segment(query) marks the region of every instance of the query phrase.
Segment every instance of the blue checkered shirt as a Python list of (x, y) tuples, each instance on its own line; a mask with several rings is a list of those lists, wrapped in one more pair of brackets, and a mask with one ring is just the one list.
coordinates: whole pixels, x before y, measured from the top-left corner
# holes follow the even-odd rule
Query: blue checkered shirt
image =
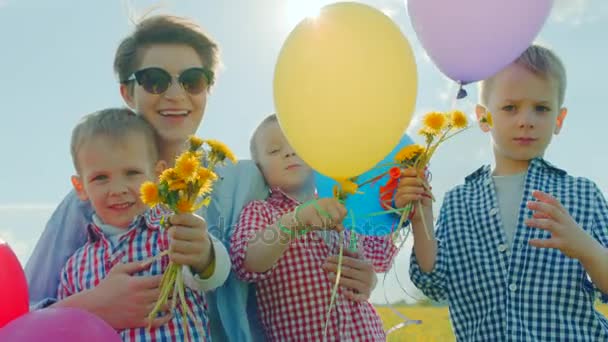
[(492, 179), (490, 166), (484, 166), (466, 178), (465, 184), (457, 186), (446, 194), (436, 226), (438, 253), (434, 269), (428, 273), (422, 272), (413, 252), (411, 257), (410, 276), (415, 285), (433, 300), (448, 300), (451, 320), (458, 341), (608, 341), (608, 320), (594, 309), (594, 301), (599, 296), (607, 302), (608, 296), (599, 292), (578, 260), (567, 257), (558, 250), (534, 248), (527, 243), (532, 238), (550, 238), (550, 232), (527, 227), (523, 221), (533, 215), (525, 203), (533, 199), (531, 195), (534, 190), (539, 190), (557, 197), (577, 223), (604, 246), (608, 247), (608, 205), (598, 187), (589, 179), (573, 177), (539, 158), (531, 161), (526, 177), (523, 196), (519, 211), (518, 225), (511, 250), (507, 246)]

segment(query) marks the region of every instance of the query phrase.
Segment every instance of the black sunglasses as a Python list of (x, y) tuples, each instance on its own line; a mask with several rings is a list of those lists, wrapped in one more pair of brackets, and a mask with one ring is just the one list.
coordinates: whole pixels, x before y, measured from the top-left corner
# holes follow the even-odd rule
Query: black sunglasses
[[(151, 67), (135, 71), (124, 83), (135, 81), (147, 92), (153, 94), (162, 94), (167, 91), (173, 80), (173, 76), (164, 69), (157, 67)], [(213, 84), (213, 79), (214, 75), (212, 71), (203, 67), (193, 67), (185, 70), (175, 77), (184, 90), (191, 94), (195, 95), (207, 90), (209, 86)]]

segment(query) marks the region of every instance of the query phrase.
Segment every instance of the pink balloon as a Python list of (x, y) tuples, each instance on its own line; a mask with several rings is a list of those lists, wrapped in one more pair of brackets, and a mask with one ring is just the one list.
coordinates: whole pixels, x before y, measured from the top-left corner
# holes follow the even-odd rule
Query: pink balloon
[(512, 62), (531, 44), (542, 28), (552, 8), (553, 0), (407, 0), (410, 19), (421, 44), (431, 59), (442, 72), (450, 78), (463, 84), (484, 79), (498, 72)]
[(70, 308), (49, 308), (47, 309), (33, 311), (14, 320), (10, 323), (0, 330), (0, 341), (23, 342), (41, 342), (48, 341), (79, 342), (83, 341), (90, 342), (122, 342), (121, 337), (115, 330), (104, 321), (93, 314), (80, 309)]
[(29, 308), (29, 298), (26, 278), (24, 272), (18, 259), (8, 244), (0, 239), (0, 328), (16, 318), (28, 312)]

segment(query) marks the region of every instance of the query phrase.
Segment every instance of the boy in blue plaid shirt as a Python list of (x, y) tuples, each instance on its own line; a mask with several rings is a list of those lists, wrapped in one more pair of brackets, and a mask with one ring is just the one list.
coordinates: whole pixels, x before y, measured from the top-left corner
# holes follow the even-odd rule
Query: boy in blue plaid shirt
[(481, 82), (480, 103), (475, 110), (479, 120), (491, 112), (493, 120), (480, 122), (481, 131), (491, 134), (495, 167), (484, 166), (466, 178), (465, 183), (454, 188), (446, 194), (437, 222), (435, 236), (426, 237), (422, 223), (422, 214), (428, 224), (433, 222), (431, 202), (414, 170), (405, 170), (395, 197), (396, 206), (403, 207), (412, 201), (421, 201), (424, 210), (416, 212), (411, 221), (415, 240), (410, 267), (411, 280), (432, 300), (448, 300), (451, 320), (458, 341), (608, 341), (608, 320), (594, 309), (594, 301), (599, 296), (606, 302), (608, 290), (608, 205), (598, 187), (590, 180), (571, 176), (543, 159), (543, 155), (553, 136), (561, 131), (567, 112), (562, 106), (566, 87), (565, 69), (559, 58), (549, 49), (532, 45), (514, 62), (492, 77)]

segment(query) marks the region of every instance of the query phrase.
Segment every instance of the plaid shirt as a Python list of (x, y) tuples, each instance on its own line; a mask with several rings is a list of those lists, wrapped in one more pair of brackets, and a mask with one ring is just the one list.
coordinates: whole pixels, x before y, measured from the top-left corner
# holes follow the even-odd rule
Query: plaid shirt
[[(327, 274), (321, 267), (327, 257), (339, 253), (339, 238), (337, 232), (330, 233), (327, 241), (315, 232), (310, 232), (291, 242), (284, 254), (271, 269), (263, 273), (248, 272), (244, 267), (244, 260), (248, 244), (255, 234), (277, 221), (280, 216), (293, 210), (299, 203), (278, 190), (273, 192), (266, 201), (253, 201), (244, 208), (231, 240), (231, 256), (234, 270), (241, 279), (256, 283), (257, 301), (261, 319), (268, 338), (273, 341), (323, 341), (325, 324), (334, 282), (329, 279)], [(329, 322), (327, 337), (329, 341), (376, 341), (385, 339), (382, 323), (374, 308), (369, 302), (357, 303), (346, 298), (342, 289), (339, 289)], [(389, 237), (380, 237), (358, 236), (358, 240), (364, 256), (371, 261), (376, 272), (383, 272), (389, 269), (397, 251)], [(270, 243), (277, 243), (276, 235)]]
[[(119, 263), (142, 261), (155, 256), (168, 249), (169, 245), (169, 238), (166, 229), (161, 229), (160, 218), (166, 213), (158, 207), (149, 210), (143, 215), (134, 220), (125, 235), (121, 236), (117, 244), (113, 245), (104, 235), (100, 228), (93, 224), (88, 225), (88, 242), (71, 256), (62, 271), (58, 291), (58, 300), (71, 295), (97, 286), (100, 281), (107, 276), (113, 266)], [(163, 326), (153, 329), (144, 328), (128, 329), (120, 331), (123, 341), (143, 342), (158, 341), (185, 341), (185, 332), (182, 325), (183, 317), (178, 304), (173, 314), (173, 319)], [(194, 319), (188, 319), (191, 341), (209, 341), (208, 322), (206, 312), (207, 304), (203, 293), (195, 289), (185, 288), (186, 301)], [(154, 262), (149, 269), (139, 272), (134, 275), (159, 275), (165, 271), (169, 263), (168, 255)]]
[(426, 295), (435, 300), (448, 300), (451, 320), (458, 340), (467, 341), (608, 341), (608, 320), (594, 309), (594, 301), (599, 293), (578, 260), (568, 258), (557, 249), (542, 249), (529, 246), (528, 241), (534, 238), (550, 238), (550, 232), (526, 226), (523, 221), (533, 215), (525, 203), (532, 199), (531, 192), (537, 189), (557, 197), (577, 223), (604, 246), (608, 246), (608, 206), (602, 194), (594, 183), (584, 178), (575, 178), (539, 158), (531, 161), (526, 177), (523, 196), (519, 212), (518, 224), (511, 251), (507, 247), (489, 165), (485, 166), (466, 178), (466, 182), (447, 193), (437, 223), (438, 256), (433, 271), (429, 273), (422, 272), (413, 253), (411, 258), (410, 273), (412, 280)]

